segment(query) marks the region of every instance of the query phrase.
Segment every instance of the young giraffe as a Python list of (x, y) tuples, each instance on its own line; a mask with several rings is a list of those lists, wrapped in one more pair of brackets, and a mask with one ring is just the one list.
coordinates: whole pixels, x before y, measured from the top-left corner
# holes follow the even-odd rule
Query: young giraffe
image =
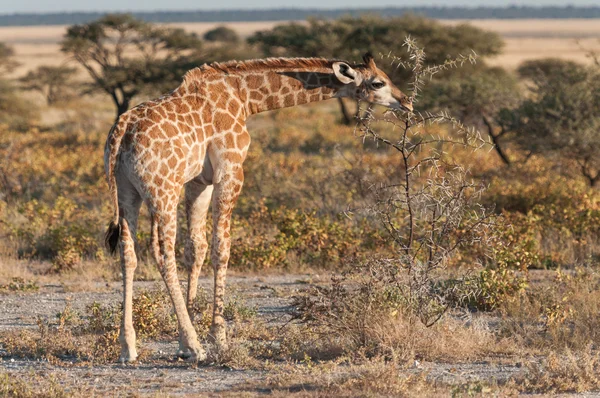
[[(242, 167), (250, 142), (250, 136), (246, 129), (246, 119), (255, 113), (339, 97), (349, 97), (387, 106), (393, 109), (412, 110), (410, 99), (394, 86), (386, 74), (377, 68), (371, 54), (363, 56), (364, 64), (350, 66), (347, 62), (315, 58), (279, 58), (209, 64), (189, 71), (178, 88), (163, 97), (143, 103), (120, 116), (108, 135), (105, 150), (105, 167), (115, 214), (106, 235), (107, 244), (113, 253), (119, 245), (123, 278), (123, 315), (120, 333), (121, 361), (134, 361), (137, 357), (132, 316), (133, 273), (136, 267), (135, 240), (138, 214), (143, 201), (150, 211), (152, 251), (173, 303), (178, 321), (180, 355), (203, 361), (206, 355), (199, 342), (189, 315), (197, 290), (197, 281), (207, 252), (206, 217), (212, 197), (213, 225), (211, 260), (214, 270), (214, 308), (210, 336), (220, 350), (226, 347), (226, 333), (223, 313), (226, 270), (230, 253), (230, 221), (234, 205), (242, 188), (244, 175)], [(186, 239), (185, 260), (188, 272), (187, 306), (182, 294), (177, 274), (174, 249), (176, 234), (176, 213), (180, 192), (185, 187), (185, 202), (189, 235)]]

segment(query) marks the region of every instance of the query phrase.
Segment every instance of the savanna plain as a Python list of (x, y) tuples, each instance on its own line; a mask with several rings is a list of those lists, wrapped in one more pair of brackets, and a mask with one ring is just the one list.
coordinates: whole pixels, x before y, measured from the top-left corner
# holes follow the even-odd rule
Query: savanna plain
[[(0, 395), (13, 397), (126, 396), (436, 396), (600, 395), (600, 183), (600, 20), (430, 21), (408, 16), (394, 23), (409, 34), (387, 39), (397, 47), (373, 46), (376, 61), (407, 94), (415, 92), (414, 115), (397, 114), (351, 101), (329, 101), (263, 113), (248, 120), (252, 142), (245, 165), (246, 181), (232, 220), (232, 245), (226, 299), (229, 349), (218, 353), (207, 343), (212, 311), (212, 266), (206, 260), (193, 309), (195, 326), (209, 358), (199, 365), (177, 357), (177, 323), (162, 279), (151, 258), (148, 213), (142, 210), (137, 238), (139, 244), (133, 306), (140, 358), (134, 364), (118, 364), (122, 288), (120, 262), (104, 249), (103, 234), (112, 214), (103, 165), (104, 141), (114, 119), (114, 105), (71, 53), (60, 51), (66, 26), (0, 28), (0, 41), (11, 49), (2, 75), (0, 111)], [(171, 24), (204, 38), (200, 58), (213, 60), (305, 55), (320, 55), (357, 61), (374, 36), (360, 25), (385, 21), (341, 19), (337, 30), (313, 21), (300, 23), (310, 34), (304, 36), (285, 22), (227, 23), (232, 38), (208, 39), (205, 35), (223, 24)], [(45, 80), (35, 87), (22, 78), (41, 66), (72, 67), (68, 79)], [(185, 208), (179, 207), (177, 254), (182, 285), (187, 284), (184, 262)], [(158, 94), (146, 88), (132, 98), (131, 106)], [(351, 40), (330, 40), (322, 33), (345, 35)], [(352, 116), (344, 121), (340, 106)]]

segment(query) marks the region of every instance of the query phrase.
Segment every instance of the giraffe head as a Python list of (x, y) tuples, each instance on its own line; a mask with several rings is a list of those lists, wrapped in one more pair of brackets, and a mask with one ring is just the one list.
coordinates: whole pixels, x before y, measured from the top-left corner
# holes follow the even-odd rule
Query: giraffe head
[(338, 91), (337, 95), (367, 101), (371, 103), (382, 105), (392, 109), (398, 110), (413, 111), (412, 100), (396, 87), (388, 76), (376, 66), (373, 56), (367, 52), (363, 57), (364, 65), (360, 65), (352, 67), (347, 63), (342, 61), (334, 62), (332, 65), (335, 77), (343, 84), (342, 88)]

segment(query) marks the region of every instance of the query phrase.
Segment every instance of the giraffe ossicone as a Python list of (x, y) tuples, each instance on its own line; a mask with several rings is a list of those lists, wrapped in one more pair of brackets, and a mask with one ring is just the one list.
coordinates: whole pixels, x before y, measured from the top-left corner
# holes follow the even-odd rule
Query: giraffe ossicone
[[(213, 222), (211, 261), (214, 271), (214, 306), (210, 336), (220, 350), (226, 348), (226, 327), (223, 315), (226, 271), (230, 253), (230, 220), (235, 203), (241, 191), (244, 177), (242, 166), (250, 144), (250, 135), (246, 128), (246, 119), (256, 113), (339, 97), (355, 98), (395, 109), (413, 111), (411, 102), (376, 65), (371, 54), (365, 54), (362, 64), (352, 65), (344, 61), (315, 58), (274, 58), (204, 65), (187, 72), (181, 85), (169, 94), (138, 105), (120, 116), (108, 135), (104, 152), (105, 168), (115, 213), (106, 235), (106, 242), (113, 253), (119, 247), (123, 277), (123, 314), (120, 332), (121, 362), (136, 360), (136, 339), (132, 319), (133, 276), (137, 263), (135, 241), (139, 211), (143, 202), (148, 206), (151, 220), (151, 251), (173, 302), (178, 322), (180, 354), (195, 360), (203, 360), (207, 355), (200, 344), (189, 313), (197, 293), (197, 281), (207, 252), (206, 219), (209, 206), (212, 202)], [(174, 248), (176, 233), (176, 213), (180, 192), (184, 188), (188, 228), (185, 249), (185, 261), (188, 272), (187, 301), (183, 296), (177, 274)]]

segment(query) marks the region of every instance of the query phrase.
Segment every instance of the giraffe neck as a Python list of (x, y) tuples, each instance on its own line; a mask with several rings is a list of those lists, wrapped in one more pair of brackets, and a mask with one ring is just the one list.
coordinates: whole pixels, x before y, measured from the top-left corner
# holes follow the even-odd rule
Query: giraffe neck
[(189, 72), (184, 79), (187, 84), (206, 84), (206, 96), (218, 98), (224, 94), (229, 97), (236, 97), (244, 108), (246, 117), (256, 113), (320, 101), (344, 95), (345, 86), (335, 78), (332, 67), (334, 61), (315, 58), (253, 60), (244, 62), (206, 65)]
[(241, 100), (245, 104), (249, 115), (272, 110), (326, 100), (334, 97), (338, 92), (341, 85), (333, 75), (333, 69), (320, 69), (322, 70), (302, 71), (265, 71), (261, 73), (252, 73), (241, 75), (241, 86), (247, 89), (240, 89)]

